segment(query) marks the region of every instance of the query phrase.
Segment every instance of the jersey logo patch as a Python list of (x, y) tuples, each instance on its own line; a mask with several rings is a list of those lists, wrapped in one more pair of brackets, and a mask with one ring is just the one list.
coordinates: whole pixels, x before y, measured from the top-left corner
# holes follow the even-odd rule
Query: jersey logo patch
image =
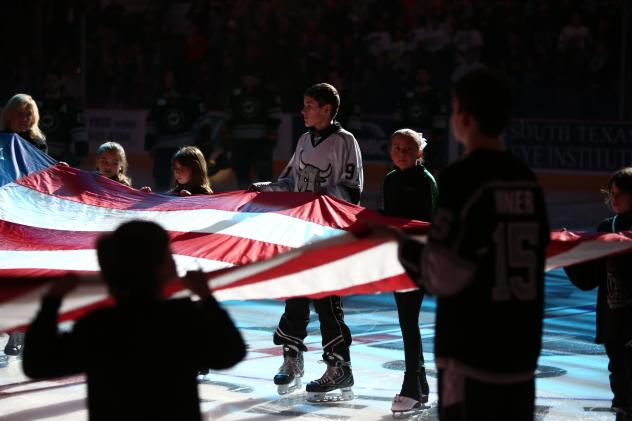
[(332, 173), (331, 162), (327, 168), (323, 170), (313, 165), (306, 163), (302, 160), (302, 150), (299, 159), (297, 185), (297, 190), (300, 192), (317, 192), (321, 190), (321, 186)]

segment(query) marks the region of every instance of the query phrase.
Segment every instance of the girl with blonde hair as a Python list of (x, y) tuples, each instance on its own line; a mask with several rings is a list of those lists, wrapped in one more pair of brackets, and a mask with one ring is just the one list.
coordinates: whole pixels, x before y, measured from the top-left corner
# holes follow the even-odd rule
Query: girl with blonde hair
[(41, 131), (38, 126), (40, 116), (37, 105), (32, 97), (26, 94), (21, 93), (13, 96), (4, 107), (0, 121), (0, 129), (4, 132), (14, 132), (27, 141), (45, 153), (49, 152), (46, 142), (46, 137)]

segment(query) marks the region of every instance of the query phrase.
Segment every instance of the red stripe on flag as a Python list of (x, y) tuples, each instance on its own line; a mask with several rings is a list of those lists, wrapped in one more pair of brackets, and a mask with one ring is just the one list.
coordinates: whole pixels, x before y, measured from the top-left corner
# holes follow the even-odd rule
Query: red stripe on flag
[(164, 194), (146, 193), (123, 185), (96, 174), (69, 167), (54, 166), (20, 179), (16, 183), (39, 192), (67, 200), (90, 205), (113, 209), (143, 211), (166, 211), (210, 209), (234, 212), (243, 212), (262, 213), (273, 212), (330, 227), (345, 229), (354, 229), (360, 221), (378, 222), (411, 230), (424, 231), (429, 224), (401, 218), (385, 217), (359, 206), (353, 205), (332, 197), (315, 193), (273, 192), (263, 193), (239, 191), (209, 195), (200, 195), (188, 197), (178, 197)]

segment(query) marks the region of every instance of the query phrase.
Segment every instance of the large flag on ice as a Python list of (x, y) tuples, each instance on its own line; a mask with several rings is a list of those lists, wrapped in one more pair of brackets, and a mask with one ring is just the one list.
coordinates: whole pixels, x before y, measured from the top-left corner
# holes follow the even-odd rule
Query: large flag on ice
[[(385, 217), (361, 207), (348, 204), (331, 197), (309, 193), (275, 193), (233, 192), (208, 196), (179, 197), (141, 192), (92, 173), (68, 167), (53, 166), (0, 186), (0, 330), (22, 325), (31, 319), (45, 286), (41, 282), (47, 278), (72, 270), (90, 274), (99, 271), (93, 243), (99, 235), (112, 230), (125, 221), (139, 219), (156, 221), (169, 231), (179, 272), (200, 268), (207, 272), (224, 270), (262, 260), (261, 266), (247, 267), (246, 273), (257, 271), (247, 280), (219, 278), (210, 281), (218, 299), (254, 299), (341, 294), (372, 293), (414, 287), (397, 260), (397, 244), (383, 240), (358, 239), (349, 233), (361, 229), (361, 220), (390, 224), (422, 234), (428, 223)], [(101, 302), (107, 295), (101, 282), (87, 282), (66, 300), (62, 312), (84, 309)], [(318, 241), (326, 241), (317, 248), (302, 248)], [(174, 285), (170, 292), (177, 292), (178, 286)], [(269, 261), (274, 255), (281, 259)]]
[[(388, 224), (422, 236), (428, 227), (426, 223), (382, 216), (372, 211), (327, 196), (308, 193), (259, 193), (239, 191), (208, 196), (178, 197), (140, 192), (92, 173), (66, 167), (52, 166), (0, 186), (0, 331), (23, 326), (33, 317), (46, 286), (46, 278), (72, 270), (96, 275), (98, 268), (94, 246), (95, 240), (101, 233), (111, 231), (123, 222), (133, 219), (153, 220), (169, 230), (179, 272), (199, 268), (212, 273), (210, 283), (218, 300), (240, 300), (373, 293), (414, 288), (397, 259), (397, 245), (394, 239), (353, 236), (353, 232), (361, 231), (365, 222)], [(547, 265), (549, 269), (632, 249), (630, 233), (610, 234), (577, 234), (569, 232), (553, 232)], [(108, 301), (103, 283), (94, 280), (85, 282), (64, 301), (61, 318), (72, 318)], [(177, 293), (181, 285), (170, 285), (170, 293)]]

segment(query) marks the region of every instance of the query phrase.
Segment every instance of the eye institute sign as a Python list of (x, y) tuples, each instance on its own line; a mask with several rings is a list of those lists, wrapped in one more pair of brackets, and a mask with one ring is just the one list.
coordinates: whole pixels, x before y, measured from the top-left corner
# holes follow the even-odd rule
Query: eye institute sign
[(504, 141), (508, 150), (528, 163), (532, 168), (546, 170), (558, 170), (611, 173), (623, 167), (632, 165), (632, 122), (609, 122), (570, 120), (549, 120), (515, 119), (505, 134)]

